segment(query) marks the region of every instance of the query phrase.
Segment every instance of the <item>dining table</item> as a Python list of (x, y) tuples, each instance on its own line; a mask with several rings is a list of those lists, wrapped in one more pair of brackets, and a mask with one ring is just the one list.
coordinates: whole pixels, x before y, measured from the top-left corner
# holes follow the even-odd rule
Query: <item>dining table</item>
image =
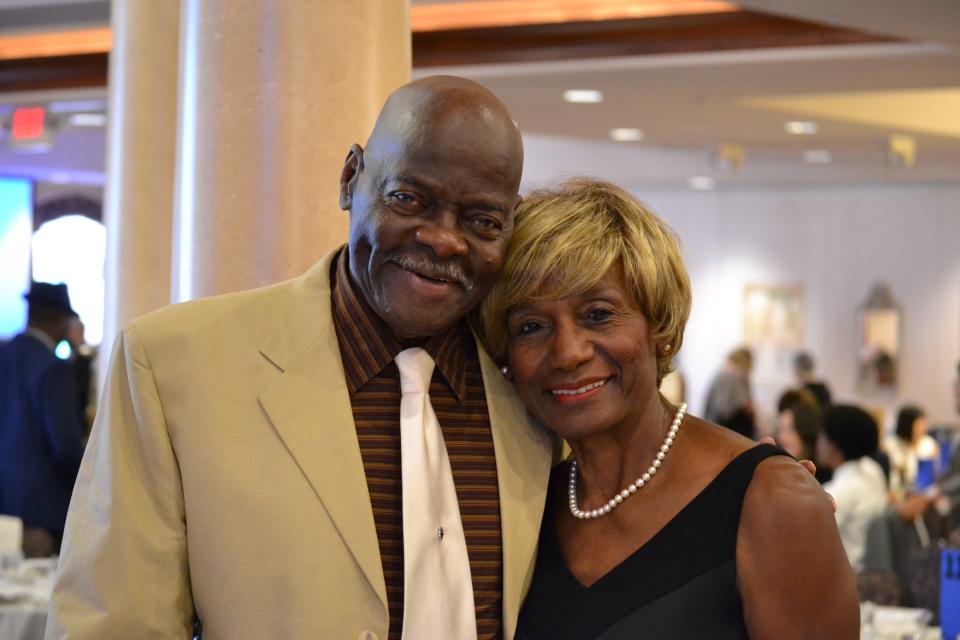
[(50, 601), (57, 558), (28, 559), (13, 563), (5, 563), (0, 569), (0, 640), (42, 640), (47, 618), (47, 611)]
[(870, 602), (863, 602), (861, 606), (861, 640), (942, 640), (943, 636), (940, 628), (931, 624), (933, 613), (926, 609), (888, 606), (880, 606)]

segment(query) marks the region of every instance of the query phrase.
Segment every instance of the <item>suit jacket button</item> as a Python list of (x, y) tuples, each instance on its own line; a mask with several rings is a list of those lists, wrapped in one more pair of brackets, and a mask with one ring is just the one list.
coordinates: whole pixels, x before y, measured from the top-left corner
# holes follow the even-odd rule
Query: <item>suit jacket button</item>
[(374, 632), (370, 631), (363, 631), (358, 635), (358, 640), (378, 640), (377, 636)]

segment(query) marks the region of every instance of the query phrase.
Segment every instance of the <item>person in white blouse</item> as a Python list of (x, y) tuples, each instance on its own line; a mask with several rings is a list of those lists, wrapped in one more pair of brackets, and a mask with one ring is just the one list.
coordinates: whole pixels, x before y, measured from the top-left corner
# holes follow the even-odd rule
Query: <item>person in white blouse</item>
[(826, 410), (823, 417), (822, 429), (817, 442), (817, 463), (834, 471), (832, 479), (824, 485), (824, 489), (833, 496), (837, 503), (836, 518), (842, 542), (850, 562), (856, 572), (862, 571), (867, 530), (871, 521), (882, 514), (889, 500), (885, 476), (880, 466), (869, 455), (877, 450), (879, 437), (875, 421), (863, 409), (850, 405), (835, 405)]
[[(898, 498), (905, 498), (909, 494), (921, 492), (931, 485), (939, 471), (936, 467), (939, 462), (939, 446), (936, 440), (928, 434), (928, 420), (922, 409), (913, 405), (907, 405), (900, 409), (897, 418), (895, 432), (884, 440), (883, 447), (890, 459), (891, 467), (891, 489)], [(923, 462), (929, 466), (925, 474), (919, 473)]]

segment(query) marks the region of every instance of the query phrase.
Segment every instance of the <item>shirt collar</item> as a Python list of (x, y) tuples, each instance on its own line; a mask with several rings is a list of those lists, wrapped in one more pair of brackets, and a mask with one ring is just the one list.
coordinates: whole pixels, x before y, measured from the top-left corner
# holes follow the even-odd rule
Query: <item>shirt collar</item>
[[(392, 333), (387, 325), (373, 310), (351, 281), (348, 266), (348, 250), (345, 246), (335, 259), (336, 268), (332, 276), (332, 309), (334, 323), (339, 337), (347, 383), (350, 393), (354, 393), (391, 363), (396, 355), (406, 347)], [(430, 354), (442, 376), (462, 404), (466, 394), (466, 364), (469, 358), (476, 359), (476, 346), (466, 320), (462, 320), (441, 334), (430, 338), (418, 345)]]
[(48, 334), (41, 330), (34, 327), (30, 327), (28, 326), (23, 333), (41, 342), (51, 351), (55, 351), (56, 345), (52, 338)]
[(882, 475), (882, 471), (877, 463), (869, 456), (866, 455), (856, 459), (846, 460), (842, 463), (834, 470), (832, 478), (834, 480), (842, 479), (848, 476), (854, 476), (872, 474), (874, 466)]

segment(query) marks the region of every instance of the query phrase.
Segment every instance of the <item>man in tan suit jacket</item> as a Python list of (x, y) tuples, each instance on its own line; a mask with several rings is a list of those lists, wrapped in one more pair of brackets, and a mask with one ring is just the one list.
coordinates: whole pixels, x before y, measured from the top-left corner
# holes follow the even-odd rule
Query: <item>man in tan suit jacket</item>
[[(278, 638), (387, 638), (390, 625), (378, 539), (331, 307), (331, 254), (298, 279), (265, 288), (169, 307), (134, 321), (118, 338), (106, 383), (106, 390), (73, 497), (47, 633), (47, 638), (190, 638), (194, 616), (203, 622), (203, 639)], [(353, 146), (341, 176), (341, 208), (350, 209), (349, 275), (368, 303), (400, 339), (432, 336), (463, 320), (497, 276), (509, 237), (522, 163), (519, 135), (503, 105), (479, 85), (455, 78), (428, 78), (403, 87), (390, 98), (365, 149)], [(479, 353), (496, 461), (503, 557), (502, 636), (512, 639), (522, 598), (529, 584), (553, 447), (550, 434), (529, 423), (523, 407), (483, 350)], [(465, 280), (428, 285), (447, 294), (423, 299), (417, 274), (403, 269), (395, 257), (411, 247), (443, 264), (456, 263)]]

